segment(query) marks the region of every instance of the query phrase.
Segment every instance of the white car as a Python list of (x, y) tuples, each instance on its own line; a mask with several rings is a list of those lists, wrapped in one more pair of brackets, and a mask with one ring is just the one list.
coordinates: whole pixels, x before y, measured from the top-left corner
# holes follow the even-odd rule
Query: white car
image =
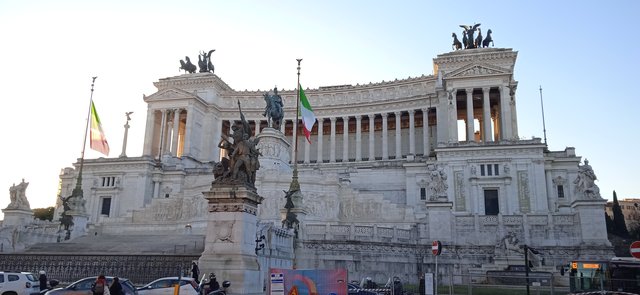
[(39, 285), (39, 281), (33, 273), (25, 272), (4, 272), (0, 271), (0, 294), (8, 294), (25, 295), (38, 294), (40, 291)]
[(174, 286), (180, 282), (180, 289), (179, 294), (184, 295), (199, 295), (198, 285), (194, 279), (189, 277), (164, 277), (156, 280), (144, 286), (137, 289), (138, 295), (153, 294), (153, 295), (160, 294), (165, 294), (174, 295)]

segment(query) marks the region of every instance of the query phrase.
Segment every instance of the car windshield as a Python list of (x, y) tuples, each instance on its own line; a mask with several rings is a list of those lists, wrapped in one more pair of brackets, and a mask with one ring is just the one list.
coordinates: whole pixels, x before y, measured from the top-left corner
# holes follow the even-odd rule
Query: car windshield
[(27, 275), (26, 273), (26, 277), (29, 281), (36, 282), (37, 280), (33, 274), (32, 273), (28, 273)]

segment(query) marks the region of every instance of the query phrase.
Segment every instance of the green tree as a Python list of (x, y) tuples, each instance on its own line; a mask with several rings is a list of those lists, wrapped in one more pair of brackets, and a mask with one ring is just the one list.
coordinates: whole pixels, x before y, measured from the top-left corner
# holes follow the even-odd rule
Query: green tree
[(629, 233), (626, 226), (625, 219), (618, 201), (616, 193), (614, 189), (613, 194), (613, 204), (612, 209), (613, 215), (614, 233), (622, 237), (628, 237)]
[(54, 207), (48, 207), (46, 208), (37, 208), (32, 210), (33, 212), (34, 218), (42, 220), (46, 220), (51, 221), (53, 220), (54, 211)]
[(614, 229), (614, 227), (613, 222), (611, 218), (607, 213), (605, 210), (604, 215), (605, 213), (605, 218), (607, 233), (609, 234), (613, 233)]

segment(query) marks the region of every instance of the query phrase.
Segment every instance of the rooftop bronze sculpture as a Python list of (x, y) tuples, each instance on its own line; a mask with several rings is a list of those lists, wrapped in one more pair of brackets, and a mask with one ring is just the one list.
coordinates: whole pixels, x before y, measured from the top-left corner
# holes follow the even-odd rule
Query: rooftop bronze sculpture
[[(455, 33), (452, 33), (453, 42), (452, 47), (453, 50), (468, 49), (481, 48), (485, 48), (493, 45), (492, 33), (491, 29), (487, 30), (487, 35), (483, 38), (481, 30), (479, 27), (482, 24), (475, 24), (470, 26), (468, 25), (459, 25), (464, 29), (462, 33), (462, 43), (460, 41)], [(474, 39), (474, 35), (476, 30), (478, 31), (478, 35)]]
[(213, 73), (214, 71), (214, 67), (211, 61), (211, 55), (215, 50), (214, 48), (207, 53), (203, 51), (201, 52), (199, 56), (199, 60), (198, 64), (200, 69), (199, 72), (201, 73), (205, 72), (209, 72)]
[(196, 69), (196, 67), (195, 65), (191, 63), (190, 58), (187, 56), (185, 56), (185, 58), (186, 62), (182, 60), (180, 60), (181, 67), (179, 68), (189, 73), (195, 73)]

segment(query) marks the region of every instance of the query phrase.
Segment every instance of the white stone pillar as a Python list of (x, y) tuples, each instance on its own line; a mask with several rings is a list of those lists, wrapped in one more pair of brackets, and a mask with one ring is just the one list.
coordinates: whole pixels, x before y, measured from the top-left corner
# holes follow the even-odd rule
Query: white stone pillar
[(467, 136), (466, 138), (468, 142), (474, 141), (474, 126), (473, 105), (473, 89), (471, 88), (467, 88), (469, 89), (466, 89), (467, 98), (466, 103), (467, 111), (466, 130)]
[(144, 145), (143, 154), (144, 155), (152, 156), (152, 149), (153, 145), (156, 122), (155, 121), (156, 116), (155, 115), (156, 111), (150, 108), (148, 108), (147, 112), (147, 116), (146, 129)]
[(388, 129), (388, 123), (387, 121), (388, 117), (388, 113), (382, 113), (382, 142), (382, 159), (384, 160), (388, 160), (388, 132), (387, 127)]
[(415, 110), (411, 109), (412, 110), (408, 110), (409, 116), (409, 153), (413, 156), (415, 156), (415, 125), (414, 127), (415, 122), (414, 113), (415, 115)]
[(336, 161), (335, 157), (336, 139), (336, 118), (334, 117), (330, 117), (331, 126), (330, 143), (330, 162), (332, 163)]
[[(281, 120), (280, 129), (281, 133), (283, 133), (284, 135), (286, 128), (286, 120), (284, 119)], [(293, 147), (293, 145), (291, 142), (291, 146)]]
[(255, 128), (254, 132), (254, 136), (257, 136), (260, 132), (260, 128), (261, 120), (257, 119), (255, 121), (254, 119)]
[(511, 126), (510, 122), (511, 122), (510, 91), (509, 87), (505, 86), (501, 87), (500, 107), (501, 129), (500, 127), (501, 135), (501, 139), (506, 140), (513, 139), (513, 135)]
[(342, 117), (343, 123), (343, 153), (342, 162), (349, 162), (348, 147), (349, 125), (349, 118), (348, 116), (344, 116)]
[(401, 112), (394, 112), (395, 120), (395, 128), (396, 132), (395, 141), (395, 158), (398, 159), (402, 159), (401, 140)]
[(424, 108), (422, 109), (423, 117), (423, 156), (428, 157), (430, 153), (429, 126), (429, 110), (428, 108)]
[(194, 136), (192, 135), (193, 129), (193, 119), (194, 115), (193, 114), (193, 110), (186, 110), (187, 113), (186, 118), (186, 125), (184, 138), (184, 142), (183, 155), (188, 155), (194, 157), (199, 157), (199, 155), (193, 155), (192, 153), (191, 146), (192, 140), (190, 139)]
[(166, 124), (167, 114), (167, 110), (162, 110), (161, 133), (158, 149), (158, 158), (162, 159), (161, 158), (164, 151), (164, 145), (166, 134)]
[(173, 132), (171, 148), (171, 154), (177, 157), (178, 145), (178, 137), (180, 118), (179, 120), (181, 109), (175, 109), (174, 111), (173, 126)]
[(370, 161), (374, 161), (375, 159), (375, 150), (374, 146), (375, 142), (375, 114), (370, 114), (368, 115), (369, 123), (369, 153), (368, 160)]
[(516, 139), (519, 138), (518, 127), (517, 117), (516, 102), (516, 94), (515, 94), (517, 87), (517, 85), (512, 85), (510, 90), (510, 111), (511, 119), (512, 137)]
[(304, 163), (308, 164), (309, 162), (310, 164), (310, 145), (309, 141), (306, 139), (306, 135), (302, 140), (304, 143)]
[(223, 120), (222, 120), (218, 118), (214, 118), (213, 128), (214, 126), (213, 139), (214, 146), (213, 155), (215, 160), (218, 161), (220, 160), (220, 155), (221, 155), (219, 146), (218, 145), (220, 141), (222, 138), (222, 126)]
[(319, 163), (323, 163), (323, 126), (324, 118), (317, 117), (317, 122), (318, 126), (317, 153), (317, 158), (316, 162)]
[(489, 86), (482, 88), (483, 92), (483, 136), (484, 142), (489, 142), (493, 141), (492, 137), (491, 124), (490, 101), (490, 96), (489, 98), (490, 90)]
[(357, 161), (361, 161), (362, 160), (361, 147), (362, 143), (361, 132), (361, 122), (362, 116), (358, 115), (354, 118), (356, 118), (356, 137), (355, 141), (356, 149), (356, 156), (355, 160)]

